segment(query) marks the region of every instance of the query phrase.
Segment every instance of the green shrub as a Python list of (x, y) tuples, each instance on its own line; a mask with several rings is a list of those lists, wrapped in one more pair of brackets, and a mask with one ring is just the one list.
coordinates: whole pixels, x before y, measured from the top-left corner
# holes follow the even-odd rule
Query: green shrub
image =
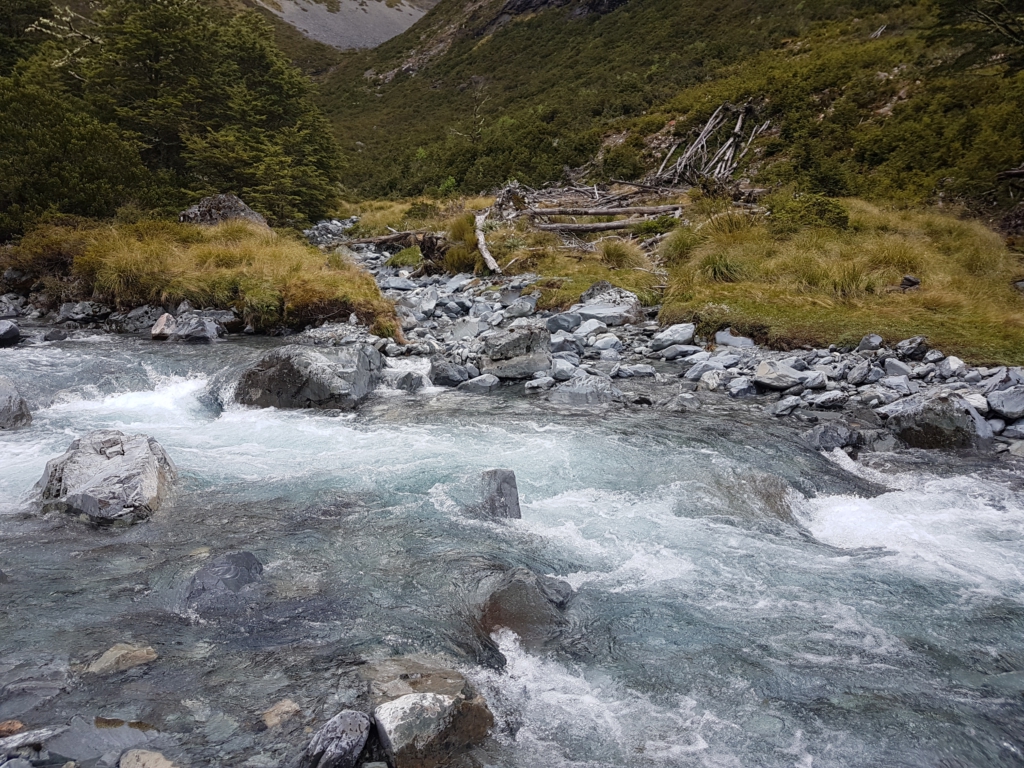
[(387, 266), (398, 267), (414, 267), (419, 265), (422, 260), (422, 254), (419, 246), (411, 246), (400, 251), (389, 258), (386, 262)]
[(666, 265), (673, 266), (681, 264), (688, 259), (696, 248), (705, 241), (705, 237), (690, 227), (680, 227), (674, 231), (660, 244), (659, 255)]
[(679, 219), (667, 215), (651, 220), (647, 220), (634, 225), (630, 229), (631, 234), (640, 238), (647, 238), (656, 236), (670, 232), (679, 226)]
[(777, 234), (794, 233), (805, 227), (820, 227), (841, 230), (849, 228), (849, 214), (840, 201), (816, 194), (796, 194), (794, 195), (781, 195), (768, 201), (769, 219), (770, 229)]

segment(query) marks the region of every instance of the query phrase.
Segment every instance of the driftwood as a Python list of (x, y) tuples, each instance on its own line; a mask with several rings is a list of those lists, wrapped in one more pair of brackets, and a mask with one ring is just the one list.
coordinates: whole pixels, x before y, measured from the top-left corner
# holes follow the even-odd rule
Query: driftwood
[(628, 229), (647, 220), (648, 219), (637, 219), (633, 220), (624, 220), (612, 222), (578, 224), (574, 223), (566, 224), (542, 224), (534, 225), (536, 229), (543, 231), (578, 232), (599, 232), (621, 230)]
[(611, 208), (535, 208), (525, 212), (532, 216), (605, 216), (628, 215), (648, 215), (673, 213), (681, 209), (682, 205), (658, 206)]
[(345, 242), (344, 245), (369, 244), (386, 244), (400, 241), (406, 238), (419, 236), (426, 233), (426, 230), (414, 230), (412, 231), (396, 232), (386, 235), (350, 240)]
[(502, 271), (491, 254), (486, 243), (485, 233), (483, 228), (488, 216), (489, 211), (485, 211), (475, 216), (475, 223), (478, 248), (488, 268), (493, 272), (501, 275)]

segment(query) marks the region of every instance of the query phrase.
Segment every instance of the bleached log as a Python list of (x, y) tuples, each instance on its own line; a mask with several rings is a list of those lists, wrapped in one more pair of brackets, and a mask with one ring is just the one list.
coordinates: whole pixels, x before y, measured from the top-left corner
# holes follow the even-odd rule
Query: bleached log
[(475, 216), (475, 223), (478, 248), (488, 268), (493, 272), (501, 275), (502, 271), (491, 254), (486, 243), (485, 233), (483, 228), (489, 212), (485, 211)]
[(684, 206), (678, 205), (650, 206), (611, 208), (538, 208), (529, 209), (527, 213), (532, 216), (605, 216), (628, 215), (652, 215), (675, 212)]

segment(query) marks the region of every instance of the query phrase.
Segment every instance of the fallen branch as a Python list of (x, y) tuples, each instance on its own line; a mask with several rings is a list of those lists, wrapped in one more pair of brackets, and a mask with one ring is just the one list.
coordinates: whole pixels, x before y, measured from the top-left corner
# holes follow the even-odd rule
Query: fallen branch
[(428, 230), (416, 230), (412, 231), (396, 232), (385, 235), (344, 241), (344, 245), (371, 244), (384, 244), (398, 241), (411, 236), (415, 236), (425, 234)]
[(489, 212), (485, 211), (475, 216), (475, 223), (478, 248), (488, 268), (493, 272), (501, 275), (502, 271), (491, 254), (486, 243), (485, 233), (483, 229), (485, 223)]
[(527, 210), (526, 213), (532, 216), (604, 216), (627, 215), (650, 215), (672, 213), (681, 209), (683, 205), (666, 205), (660, 206), (610, 208), (535, 208)]
[(534, 226), (536, 229), (544, 231), (583, 232), (598, 232), (628, 229), (644, 221), (645, 220), (625, 220), (623, 221), (582, 224), (542, 224)]

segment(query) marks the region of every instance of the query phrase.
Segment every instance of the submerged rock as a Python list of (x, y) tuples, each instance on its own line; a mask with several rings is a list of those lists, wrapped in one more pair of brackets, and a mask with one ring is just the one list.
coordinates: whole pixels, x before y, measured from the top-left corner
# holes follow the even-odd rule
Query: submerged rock
[(207, 598), (240, 593), (247, 587), (260, 581), (263, 573), (263, 565), (253, 553), (244, 551), (219, 555), (198, 571), (190, 582), (187, 599), (191, 603)]
[(373, 712), (378, 736), (393, 768), (439, 768), (450, 764), (453, 755), (485, 738), (493, 724), (493, 717), (480, 695), (469, 698), (462, 694), (455, 696), (427, 692), (408, 694), (380, 705)]
[(121, 643), (110, 648), (85, 669), (88, 673), (98, 675), (105, 675), (126, 670), (152, 662), (158, 658), (156, 651), (150, 646), (143, 646)]
[(816, 450), (830, 452), (835, 449), (855, 445), (859, 440), (859, 434), (840, 421), (817, 425), (801, 435), (802, 439)]
[(558, 635), (568, 624), (564, 612), (573, 594), (572, 588), (567, 582), (537, 574), (526, 568), (516, 568), (506, 574), (489, 596), (481, 609), (480, 624), (485, 633), (489, 634), (502, 627), (515, 632), (527, 650), (539, 650)]
[(885, 426), (906, 445), (915, 448), (940, 448), (944, 449), (988, 447), (992, 443), (993, 433), (991, 427), (970, 403), (956, 393), (921, 393), (892, 403), (877, 409), (878, 413), (887, 419)]
[(366, 714), (350, 710), (345, 710), (334, 716), (318, 731), (314, 734), (299, 763), (299, 768), (354, 768), (370, 734), (371, 720)]
[(358, 344), (334, 349), (329, 353), (298, 345), (289, 345), (269, 352), (243, 373), (236, 390), (235, 399), (241, 404), (265, 407), (351, 410), (364, 400), (376, 387), (380, 380), (383, 363), (379, 352), (368, 344)]
[(514, 471), (505, 469), (495, 469), (483, 472), (481, 478), (483, 500), (482, 505), (482, 512), (491, 518), (521, 519), (521, 513), (517, 483)]
[(157, 441), (144, 435), (127, 435), (115, 430), (98, 430), (74, 441), (65, 454), (48, 462), (42, 478), (37, 485), (43, 511), (55, 511), (84, 515), (96, 523), (126, 522), (133, 523), (146, 518), (158, 509), (169, 495), (178, 473), (172, 461)]
[(32, 416), (26, 400), (20, 394), (12, 381), (0, 375), (0, 430), (13, 429), (30, 425), (32, 421)]

